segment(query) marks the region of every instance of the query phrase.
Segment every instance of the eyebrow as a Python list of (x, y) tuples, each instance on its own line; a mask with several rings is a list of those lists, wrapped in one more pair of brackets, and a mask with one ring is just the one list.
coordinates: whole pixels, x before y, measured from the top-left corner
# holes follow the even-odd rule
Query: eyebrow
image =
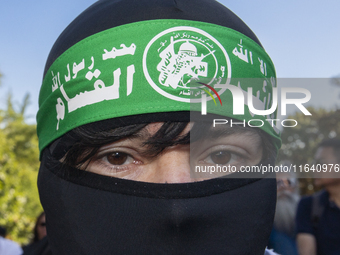
[[(141, 148), (140, 152), (143, 156), (151, 159), (156, 157), (168, 148), (177, 145), (188, 145), (188, 147), (190, 143), (190, 139), (188, 133), (182, 134), (183, 129), (179, 129), (178, 132), (173, 133), (170, 129), (169, 134), (174, 134), (169, 137), (166, 135), (164, 136), (170, 139), (166, 139), (164, 143), (158, 141), (157, 137), (159, 137), (158, 131), (164, 126), (162, 126), (154, 132), (150, 132), (146, 125), (145, 127), (135, 133), (131, 135), (126, 137), (127, 140), (138, 143)], [(163, 134), (168, 134), (168, 130), (167, 132)]]
[[(248, 136), (251, 140), (255, 142), (259, 142), (258, 146), (261, 146), (261, 139), (260, 135), (256, 131), (249, 128), (236, 126), (234, 127), (227, 126), (213, 128), (211, 125), (202, 124), (202, 128), (197, 127), (190, 129), (190, 140), (192, 143), (201, 140), (211, 139), (212, 140), (217, 140), (221, 138), (225, 138), (232, 135), (244, 135)], [(126, 138), (132, 141), (140, 142), (141, 147), (144, 147), (142, 151), (141, 150), (142, 155), (151, 159), (157, 157), (165, 149), (172, 146), (164, 146), (162, 150), (155, 153), (157, 150), (157, 148), (162, 148), (156, 144), (144, 144), (155, 134), (150, 134), (146, 127), (140, 130), (140, 131)], [(198, 139), (196, 140), (191, 139), (191, 137), (197, 135), (198, 135)], [(191, 131), (198, 130), (197, 134)], [(200, 124), (195, 123), (196, 126)]]
[[(243, 127), (237, 126), (231, 127), (228, 125), (221, 126), (217, 127), (212, 127), (212, 125), (207, 126), (204, 122), (201, 126), (198, 127), (196, 126), (195, 129), (190, 130), (192, 138), (191, 141), (201, 140), (202, 138), (215, 140), (220, 138), (224, 138), (235, 134), (246, 135), (250, 137), (256, 137), (260, 138), (260, 136), (258, 132), (248, 127)], [(197, 124), (195, 125), (200, 125), (201, 124)]]
[(223, 137), (225, 137), (236, 134), (240, 134), (249, 136), (258, 135), (258, 133), (257, 132), (252, 130), (249, 128), (235, 127), (237, 128), (229, 127), (220, 127), (218, 128), (211, 128), (208, 133), (207, 136), (208, 138), (217, 139)]
[(132, 140), (136, 139), (139, 140), (144, 141), (142, 140), (147, 140), (153, 136), (153, 135), (149, 133), (146, 127), (145, 127), (138, 131), (138, 132), (126, 137), (127, 139)]
[[(225, 126), (217, 127), (215, 128), (211, 126), (207, 129), (207, 125), (202, 125), (203, 128), (199, 130), (206, 130), (206, 133), (204, 133), (204, 137), (206, 138), (217, 139), (223, 137), (225, 137), (236, 134), (241, 134), (250, 136), (255, 135), (260, 135), (255, 131), (249, 128), (236, 126), (235, 127)], [(153, 135), (149, 133), (146, 127), (144, 127), (144, 128), (137, 132), (127, 137), (127, 139), (131, 140), (135, 139), (146, 140), (153, 136), (154, 134)], [(192, 132), (198, 128), (196, 126), (195, 129), (191, 129), (190, 131), (190, 135), (196, 134)], [(201, 135), (204, 131), (202, 132), (201, 132), (196, 133)], [(195, 125), (200, 125), (196, 123), (195, 123)], [(157, 133), (156, 131), (155, 134)]]

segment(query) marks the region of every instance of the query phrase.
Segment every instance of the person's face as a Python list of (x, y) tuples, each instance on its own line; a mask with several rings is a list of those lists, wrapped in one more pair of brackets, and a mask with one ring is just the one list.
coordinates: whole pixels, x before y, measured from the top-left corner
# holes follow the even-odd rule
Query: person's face
[(37, 226), (38, 239), (40, 240), (44, 237), (45, 237), (47, 233), (46, 232), (46, 219), (44, 214), (39, 220)]
[(296, 179), (286, 173), (277, 173), (276, 177), (277, 181), (277, 193), (278, 199), (280, 196), (284, 196), (290, 193), (294, 193), (297, 183)]
[(315, 164), (320, 164), (322, 165), (327, 163), (328, 167), (327, 172), (322, 172), (317, 175), (314, 181), (315, 185), (320, 187), (334, 184), (339, 183), (340, 183), (340, 178), (332, 178), (333, 173), (332, 172), (330, 168), (332, 166), (328, 165), (329, 164), (339, 164), (335, 155), (334, 150), (332, 147), (319, 147), (316, 152), (315, 157)]
[[(163, 123), (151, 123), (139, 132), (136, 136), (118, 141), (101, 147), (98, 152), (91, 160), (84, 170), (103, 175), (108, 176), (138, 181), (157, 183), (181, 183), (192, 182), (212, 178), (216, 176), (198, 178), (192, 178), (190, 174), (190, 166), (197, 165), (206, 166), (217, 165), (232, 165), (238, 168), (243, 165), (255, 165), (261, 161), (262, 157), (262, 144), (261, 139), (257, 132), (248, 130), (233, 132), (219, 132), (223, 134), (214, 139), (208, 138), (192, 144), (182, 145), (178, 145), (166, 148), (162, 153), (156, 156), (152, 156), (148, 155), (148, 148), (142, 145), (147, 139), (158, 131)], [(183, 132), (183, 136), (190, 130), (192, 125), (190, 123)], [(220, 127), (209, 130), (213, 132), (217, 130), (231, 128), (229, 127)]]

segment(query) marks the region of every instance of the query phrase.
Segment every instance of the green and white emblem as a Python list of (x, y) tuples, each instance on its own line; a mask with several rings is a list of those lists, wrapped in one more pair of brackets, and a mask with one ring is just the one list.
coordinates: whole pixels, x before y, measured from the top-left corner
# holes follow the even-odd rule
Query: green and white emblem
[[(219, 41), (205, 31), (194, 27), (184, 26), (178, 26), (166, 30), (156, 35), (148, 44), (145, 49), (143, 56), (143, 69), (145, 77), (150, 85), (159, 93), (164, 96), (173, 100), (184, 102), (200, 102), (200, 95), (197, 91), (198, 83), (194, 82), (204, 79), (204, 83), (213, 86), (222, 82), (227, 83), (231, 76), (231, 66), (228, 54)], [(217, 93), (222, 94), (226, 89), (222, 89)]]

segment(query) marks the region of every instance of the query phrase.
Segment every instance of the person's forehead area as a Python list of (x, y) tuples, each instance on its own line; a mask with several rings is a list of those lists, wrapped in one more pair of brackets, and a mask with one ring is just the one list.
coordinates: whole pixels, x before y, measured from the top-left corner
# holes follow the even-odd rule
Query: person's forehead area
[(336, 156), (334, 152), (334, 148), (329, 146), (327, 147), (319, 147), (316, 152), (315, 155), (315, 159), (319, 161), (336, 161)]
[[(206, 123), (201, 127), (207, 130), (201, 138), (205, 139), (218, 139), (222, 137), (232, 136), (233, 135), (238, 137), (243, 136), (251, 142), (260, 142), (261, 138), (257, 131), (254, 130), (254, 128), (247, 128), (236, 126), (232, 127), (227, 125), (213, 127), (213, 124), (206, 128), (207, 124)], [(137, 137), (142, 140), (144, 139), (148, 139), (159, 131), (164, 123), (165, 122), (155, 122), (149, 124), (138, 132), (134, 137)], [(194, 125), (198, 125), (195, 130), (201, 130), (200, 123), (189, 122), (185, 128), (181, 133), (180, 136), (185, 136), (189, 132), (196, 132), (193, 128)]]

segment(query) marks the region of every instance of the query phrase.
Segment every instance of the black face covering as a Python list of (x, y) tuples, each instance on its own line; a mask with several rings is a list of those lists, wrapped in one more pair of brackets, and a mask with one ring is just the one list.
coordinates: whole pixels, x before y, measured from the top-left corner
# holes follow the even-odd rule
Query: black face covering
[(263, 255), (271, 231), (276, 197), (276, 184), (275, 179), (236, 179), (222, 178), (193, 183), (177, 184), (157, 184), (132, 181), (103, 176), (69, 167), (63, 166), (45, 150), (40, 170), (38, 183), (42, 203), (47, 216), (47, 226), (49, 243), (54, 254), (184, 254), (242, 254)]

